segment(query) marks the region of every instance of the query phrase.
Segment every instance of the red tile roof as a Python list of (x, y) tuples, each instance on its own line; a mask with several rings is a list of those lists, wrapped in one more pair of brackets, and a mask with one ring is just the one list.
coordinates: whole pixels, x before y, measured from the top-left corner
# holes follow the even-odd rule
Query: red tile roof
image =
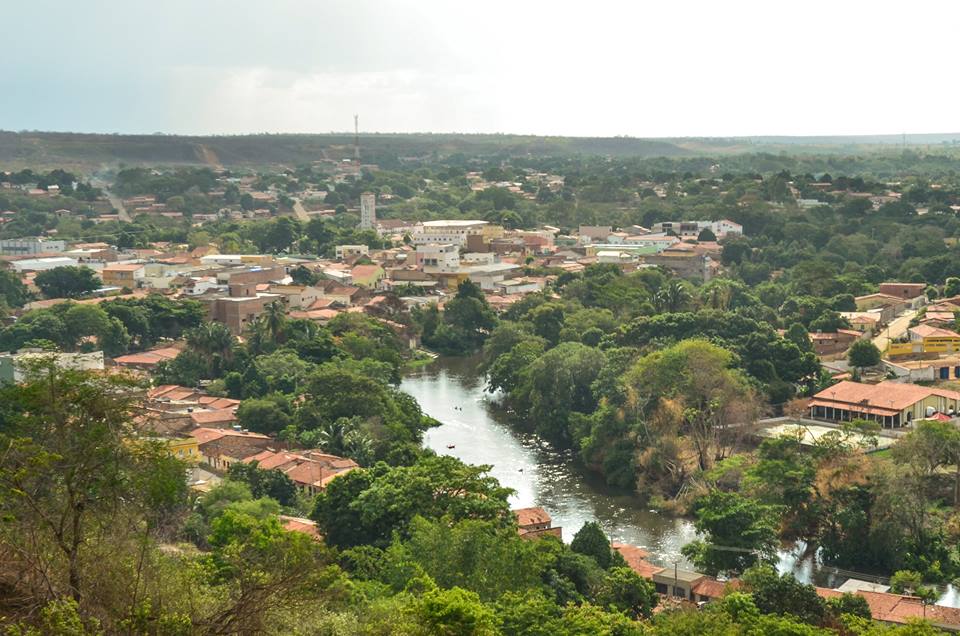
[(552, 520), (549, 514), (541, 507), (532, 507), (528, 508), (517, 509), (512, 511), (517, 520), (518, 524), (521, 528), (527, 526), (541, 524), (550, 524)]
[(235, 411), (232, 409), (219, 409), (207, 411), (195, 411), (190, 414), (191, 419), (197, 424), (201, 425), (217, 423), (227, 423), (236, 421)]

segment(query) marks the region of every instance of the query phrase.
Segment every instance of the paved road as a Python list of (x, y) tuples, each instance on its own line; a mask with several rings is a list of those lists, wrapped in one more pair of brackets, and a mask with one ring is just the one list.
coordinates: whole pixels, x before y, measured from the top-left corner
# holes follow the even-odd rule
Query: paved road
[(890, 342), (897, 339), (907, 331), (910, 321), (917, 315), (917, 310), (909, 310), (889, 323), (888, 327), (872, 340), (873, 342), (881, 352), (884, 352)]

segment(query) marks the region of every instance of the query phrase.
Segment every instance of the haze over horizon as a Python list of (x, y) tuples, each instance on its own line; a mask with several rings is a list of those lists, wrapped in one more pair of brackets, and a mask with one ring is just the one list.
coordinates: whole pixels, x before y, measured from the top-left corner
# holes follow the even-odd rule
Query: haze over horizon
[(953, 106), (960, 89), (951, 82), (952, 29), (960, 17), (960, 6), (919, 1), (908, 14), (895, 2), (806, 3), (803, 11), (761, 3), (726, 4), (682, 1), (666, 6), (626, 6), (606, 0), (589, 4), (497, 1), (468, 6), (431, 0), (414, 3), (334, 0), (320, 5), (293, 0), (279, 0), (267, 6), (247, 1), (124, 3), (114, 0), (64, 4), (50, 0), (6, 7), (8, 50), (17, 52), (6, 70), (4, 99), (0, 99), (0, 129), (172, 134), (315, 133), (350, 130), (356, 112), (363, 132), (503, 133), (569, 136), (687, 137), (853, 135), (944, 133), (959, 129)]

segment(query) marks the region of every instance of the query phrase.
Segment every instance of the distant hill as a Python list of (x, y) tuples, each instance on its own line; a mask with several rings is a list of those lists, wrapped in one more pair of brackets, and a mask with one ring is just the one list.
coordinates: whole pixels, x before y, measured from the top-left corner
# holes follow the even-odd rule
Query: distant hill
[[(131, 135), (0, 131), (0, 168), (60, 166), (87, 169), (120, 164), (134, 165), (199, 164), (230, 166), (296, 165), (322, 159), (340, 160), (353, 157), (353, 136), (349, 134), (274, 134), (222, 136)], [(621, 157), (684, 157), (737, 154), (751, 152), (836, 153), (894, 146), (905, 142), (901, 135), (817, 137), (785, 137), (683, 138), (646, 139), (634, 138), (544, 137), (513, 135), (416, 134), (361, 134), (363, 161), (389, 167), (408, 157), (451, 156), (461, 155), (465, 157), (597, 155)], [(960, 144), (960, 134), (907, 135), (906, 142), (910, 145), (939, 146)]]

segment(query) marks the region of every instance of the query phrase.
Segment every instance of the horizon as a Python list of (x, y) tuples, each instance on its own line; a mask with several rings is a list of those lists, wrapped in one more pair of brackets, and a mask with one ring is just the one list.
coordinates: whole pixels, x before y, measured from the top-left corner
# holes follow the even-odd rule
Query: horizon
[[(727, 7), (690, 0), (665, 6), (626, 6), (605, 0), (588, 8), (546, 2), (512, 4), (499, 0), (476, 7), (426, 0), (416, 3), (335, 0), (321, 5), (279, 0), (267, 8), (248, 2), (172, 0), (162, 6), (113, 0), (64, 4), (53, 0), (13, 6), (6, 11), (11, 23), (19, 27), (7, 35), (18, 61), (6, 70), (7, 98), (0, 102), (0, 127), (13, 130), (105, 131), (98, 134), (208, 135), (277, 134), (328, 134), (360, 113), (365, 134), (515, 134), (525, 136), (660, 139), (941, 134), (957, 127), (953, 106), (960, 89), (942, 79), (952, 76), (951, 26), (960, 19), (960, 6), (921, 3), (921, 8), (905, 13), (898, 2), (833, 5), (825, 0), (810, 2), (802, 13), (791, 8), (745, 3)], [(924, 4), (935, 7), (936, 21), (921, 9)], [(56, 20), (36, 21), (36, 15), (56, 16)]]
[[(585, 135), (545, 134), (510, 132), (415, 131), (367, 131), (360, 128), (358, 136), (370, 135), (395, 136), (512, 137), (550, 139), (618, 139), (638, 141), (729, 140), (780, 139), (835, 139), (890, 138), (898, 143), (905, 138), (909, 146), (911, 137), (960, 137), (960, 131), (904, 132), (893, 133), (783, 134), (703, 135), (642, 136), (626, 135)], [(148, 132), (134, 132), (74, 130), (32, 129), (11, 130), (0, 128), (0, 134), (37, 135), (117, 136), (126, 137), (172, 137), (221, 138), (255, 136), (339, 136), (354, 137), (355, 131), (336, 130), (313, 132), (283, 131), (238, 132), (220, 133), (209, 132), (183, 133), (158, 131)]]

